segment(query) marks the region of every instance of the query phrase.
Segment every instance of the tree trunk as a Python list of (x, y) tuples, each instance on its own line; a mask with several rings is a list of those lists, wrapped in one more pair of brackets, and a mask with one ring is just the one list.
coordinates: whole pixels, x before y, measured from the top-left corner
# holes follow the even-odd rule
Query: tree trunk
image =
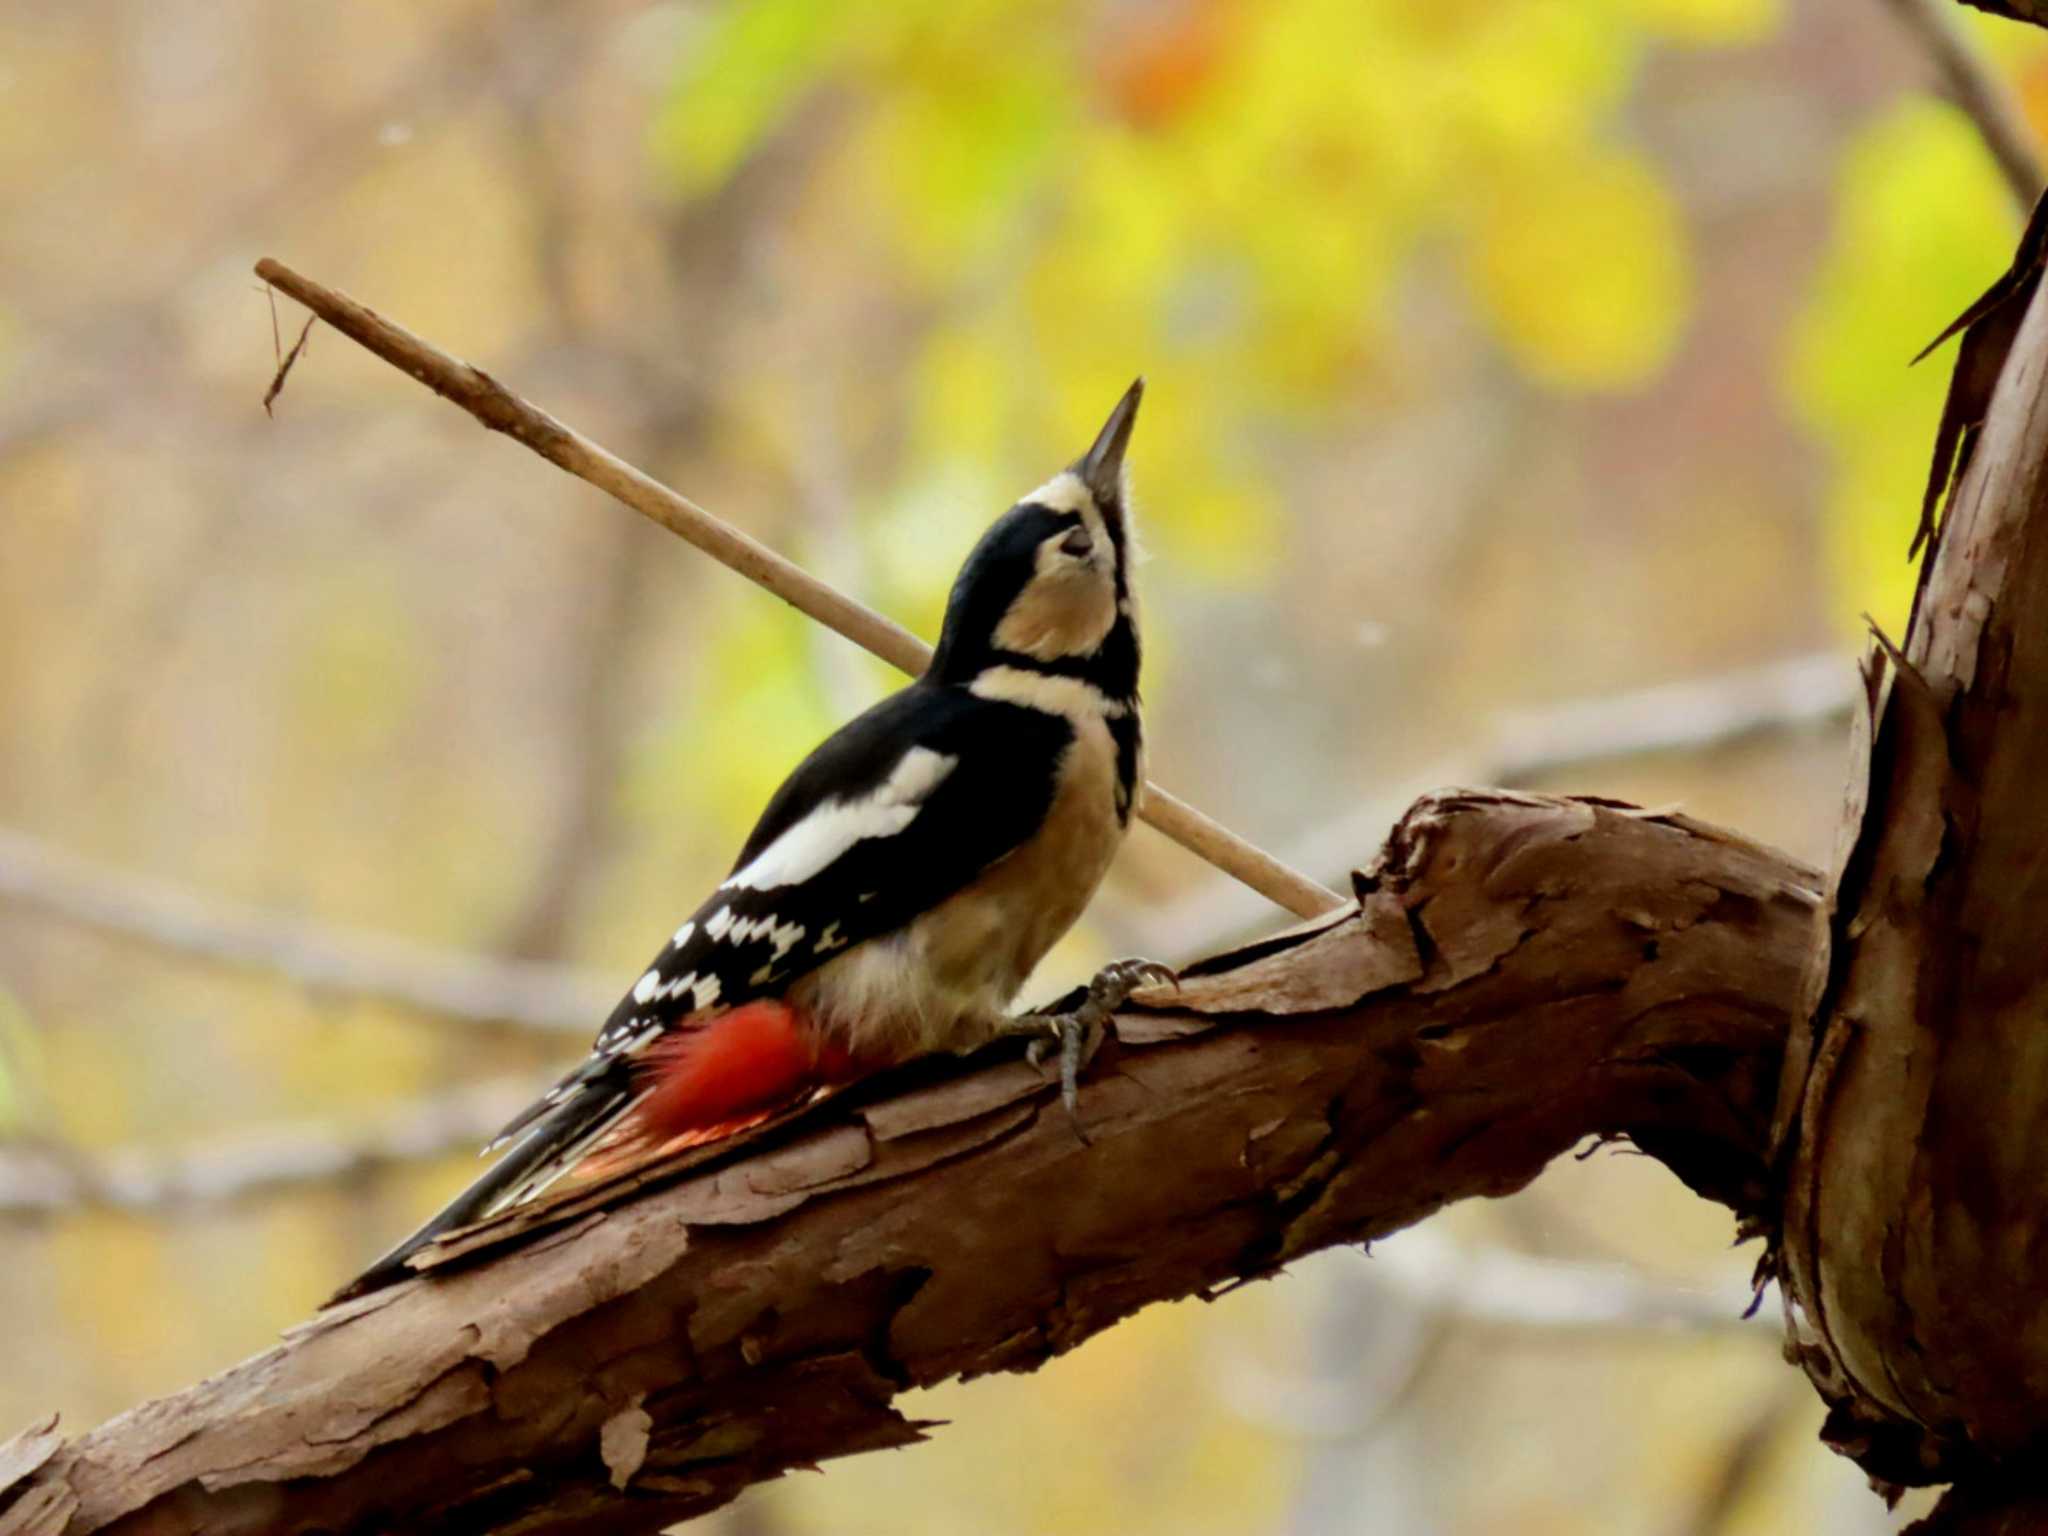
[(1940, 1529), (1998, 1531), (2018, 1473), (2036, 1500), (2048, 1491), (2035, 1459), (2048, 1443), (2048, 852), (2048, 523), (2041, 515), (2048, 488), (2048, 308), (2034, 292), (2039, 216), (2016, 269), (1967, 332), (1945, 436), (1980, 414), (1992, 376), (1998, 384), (1924, 569), (1903, 656), (1881, 645), (1870, 660), (1875, 727), (1865, 792), (1852, 793), (1849, 848), (1836, 894), (1830, 963), (1816, 997), (1816, 1024), (1789, 1051), (1781, 1130), (1787, 1157), (1780, 1261), (1790, 1341), (1831, 1410), (1825, 1437), (1885, 1484), (1961, 1481)]

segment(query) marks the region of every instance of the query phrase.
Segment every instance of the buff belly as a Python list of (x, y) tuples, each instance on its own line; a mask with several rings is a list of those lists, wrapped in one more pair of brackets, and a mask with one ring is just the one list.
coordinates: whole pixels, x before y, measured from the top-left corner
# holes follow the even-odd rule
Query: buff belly
[(894, 934), (859, 945), (811, 973), (791, 988), (790, 1001), (857, 1058), (885, 1061), (936, 1051), (969, 1051), (989, 1041), (1006, 1024), (1014, 996), (1048, 950), (1077, 920), (1109, 868), (1125, 831), (1116, 814), (1116, 752), (1109, 730), (1099, 716), (1076, 722), (1076, 738), (1063, 757), (1048, 820), (1032, 840), (986, 869), (976, 880)]

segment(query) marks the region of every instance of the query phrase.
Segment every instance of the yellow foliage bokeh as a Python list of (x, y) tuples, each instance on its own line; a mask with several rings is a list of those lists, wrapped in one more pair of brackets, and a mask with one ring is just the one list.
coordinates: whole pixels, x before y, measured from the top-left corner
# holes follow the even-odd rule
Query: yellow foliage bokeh
[(1907, 559), (1952, 358), (1952, 345), (1914, 367), (1909, 361), (2002, 270), (2018, 228), (2012, 200), (1972, 125), (1951, 106), (1915, 99), (1884, 112), (1862, 131), (1845, 160), (1836, 190), (1830, 250), (1813, 281), (1811, 302), (1789, 340), (1786, 375), (1790, 399), (1832, 456), (1830, 555), (1840, 588), (1834, 611), (1845, 630), (1857, 628), (1865, 611), (1890, 633), (1901, 634), (1915, 574)]
[(1480, 216), (1472, 240), (1472, 282), (1506, 347), (1529, 374), (1559, 389), (1617, 389), (1643, 383), (1669, 360), (1688, 316), (1691, 285), (1685, 231), (1675, 202), (1646, 162), (1629, 153), (1555, 157), (1497, 189)]

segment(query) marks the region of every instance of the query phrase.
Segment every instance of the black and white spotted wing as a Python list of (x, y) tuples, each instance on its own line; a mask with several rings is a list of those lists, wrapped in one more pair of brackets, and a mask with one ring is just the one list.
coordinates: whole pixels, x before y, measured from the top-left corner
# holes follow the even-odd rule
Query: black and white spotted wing
[(1072, 727), (1058, 715), (920, 681), (883, 701), (828, 737), (782, 784), (747, 841), (729, 877), (675, 934), (606, 1021), (587, 1060), (499, 1135), (502, 1143), (579, 1087), (618, 1075), (647, 1043), (695, 1014), (781, 993), (795, 979), (861, 942), (892, 932), (967, 884), (1027, 839), (1048, 814), (1060, 757), (1072, 740)]

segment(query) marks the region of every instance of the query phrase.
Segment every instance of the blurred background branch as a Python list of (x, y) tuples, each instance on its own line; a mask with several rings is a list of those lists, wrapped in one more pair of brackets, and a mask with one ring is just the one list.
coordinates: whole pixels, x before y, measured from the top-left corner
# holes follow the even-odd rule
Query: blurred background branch
[(1495, 715), (1490, 745), (1473, 766), (1475, 776), (1451, 780), (1517, 787), (1533, 786), (1563, 775), (1583, 775), (1626, 758), (1673, 752), (1708, 752), (1776, 732), (1822, 732), (1845, 728), (1856, 689), (1855, 661), (1845, 653), (1829, 649), (1714, 675), (1686, 679), (1540, 708), (1514, 708)]
[(1759, 1331), (1774, 1343), (1781, 1332), (1777, 1318), (1752, 1313), (1749, 1288), (1735, 1283), (1719, 1289), (1659, 1283), (1629, 1264), (1566, 1261), (1523, 1254), (1504, 1247), (1473, 1247), (1425, 1226), (1406, 1231), (1374, 1249), (1368, 1277), (1418, 1307), (1470, 1323), (1504, 1328), (1599, 1334), (1611, 1330), (1681, 1332)]
[(1728, 1435), (1725, 1446), (1693, 1508), (1672, 1526), (1672, 1536), (1717, 1536), (1740, 1527), (1746, 1504), (1765, 1480), (1770, 1460), (1789, 1429), (1800, 1422), (1808, 1405), (1794, 1383), (1785, 1382), (1762, 1394)]
[(60, 1144), (0, 1141), (0, 1217), (21, 1220), (100, 1210), (180, 1216), (261, 1196), (284, 1195), (310, 1186), (352, 1183), (405, 1163), (474, 1151), (532, 1099), (534, 1083), (524, 1075), (468, 1084), (445, 1093), (383, 1107), (369, 1126), (348, 1128), (308, 1125), (245, 1128), (210, 1142), (177, 1149), (117, 1148), (91, 1154)]
[(616, 1000), (610, 982), (550, 965), (455, 954), (387, 936), (348, 932), (281, 914), (245, 907), (169, 885), (105, 869), (17, 831), (0, 829), (0, 900), (65, 921), (210, 963), (271, 972), (313, 992), (337, 992), (385, 1001), (447, 1021), (493, 1028), (516, 1028), (584, 1039)]
[(1906, 30), (1926, 54), (1937, 75), (1943, 93), (1967, 115), (1983, 139), (2022, 210), (2030, 210), (2044, 189), (2040, 137), (2029, 123), (2017, 95), (1970, 36), (1955, 0), (1886, 0)]
[[(1702, 755), (1771, 738), (1838, 745), (1844, 740), (1858, 680), (1853, 659), (1845, 652), (1831, 650), (1798, 655), (1747, 668), (1533, 708), (1521, 707), (1497, 712), (1478, 749), (1425, 766), (1414, 774), (1414, 791), (1451, 784), (1538, 788), (1583, 787), (1594, 770), (1609, 771), (1630, 759), (1676, 754)], [(1128, 942), (1139, 951), (1178, 954), (1203, 953), (1253, 930), (1261, 911), (1233, 886), (1212, 879), (1150, 912), (1128, 932)], [(1336, 849), (1365, 849), (1377, 844), (1410, 803), (1396, 787), (1340, 814), (1326, 827), (1286, 849), (1290, 862), (1317, 870)]]

